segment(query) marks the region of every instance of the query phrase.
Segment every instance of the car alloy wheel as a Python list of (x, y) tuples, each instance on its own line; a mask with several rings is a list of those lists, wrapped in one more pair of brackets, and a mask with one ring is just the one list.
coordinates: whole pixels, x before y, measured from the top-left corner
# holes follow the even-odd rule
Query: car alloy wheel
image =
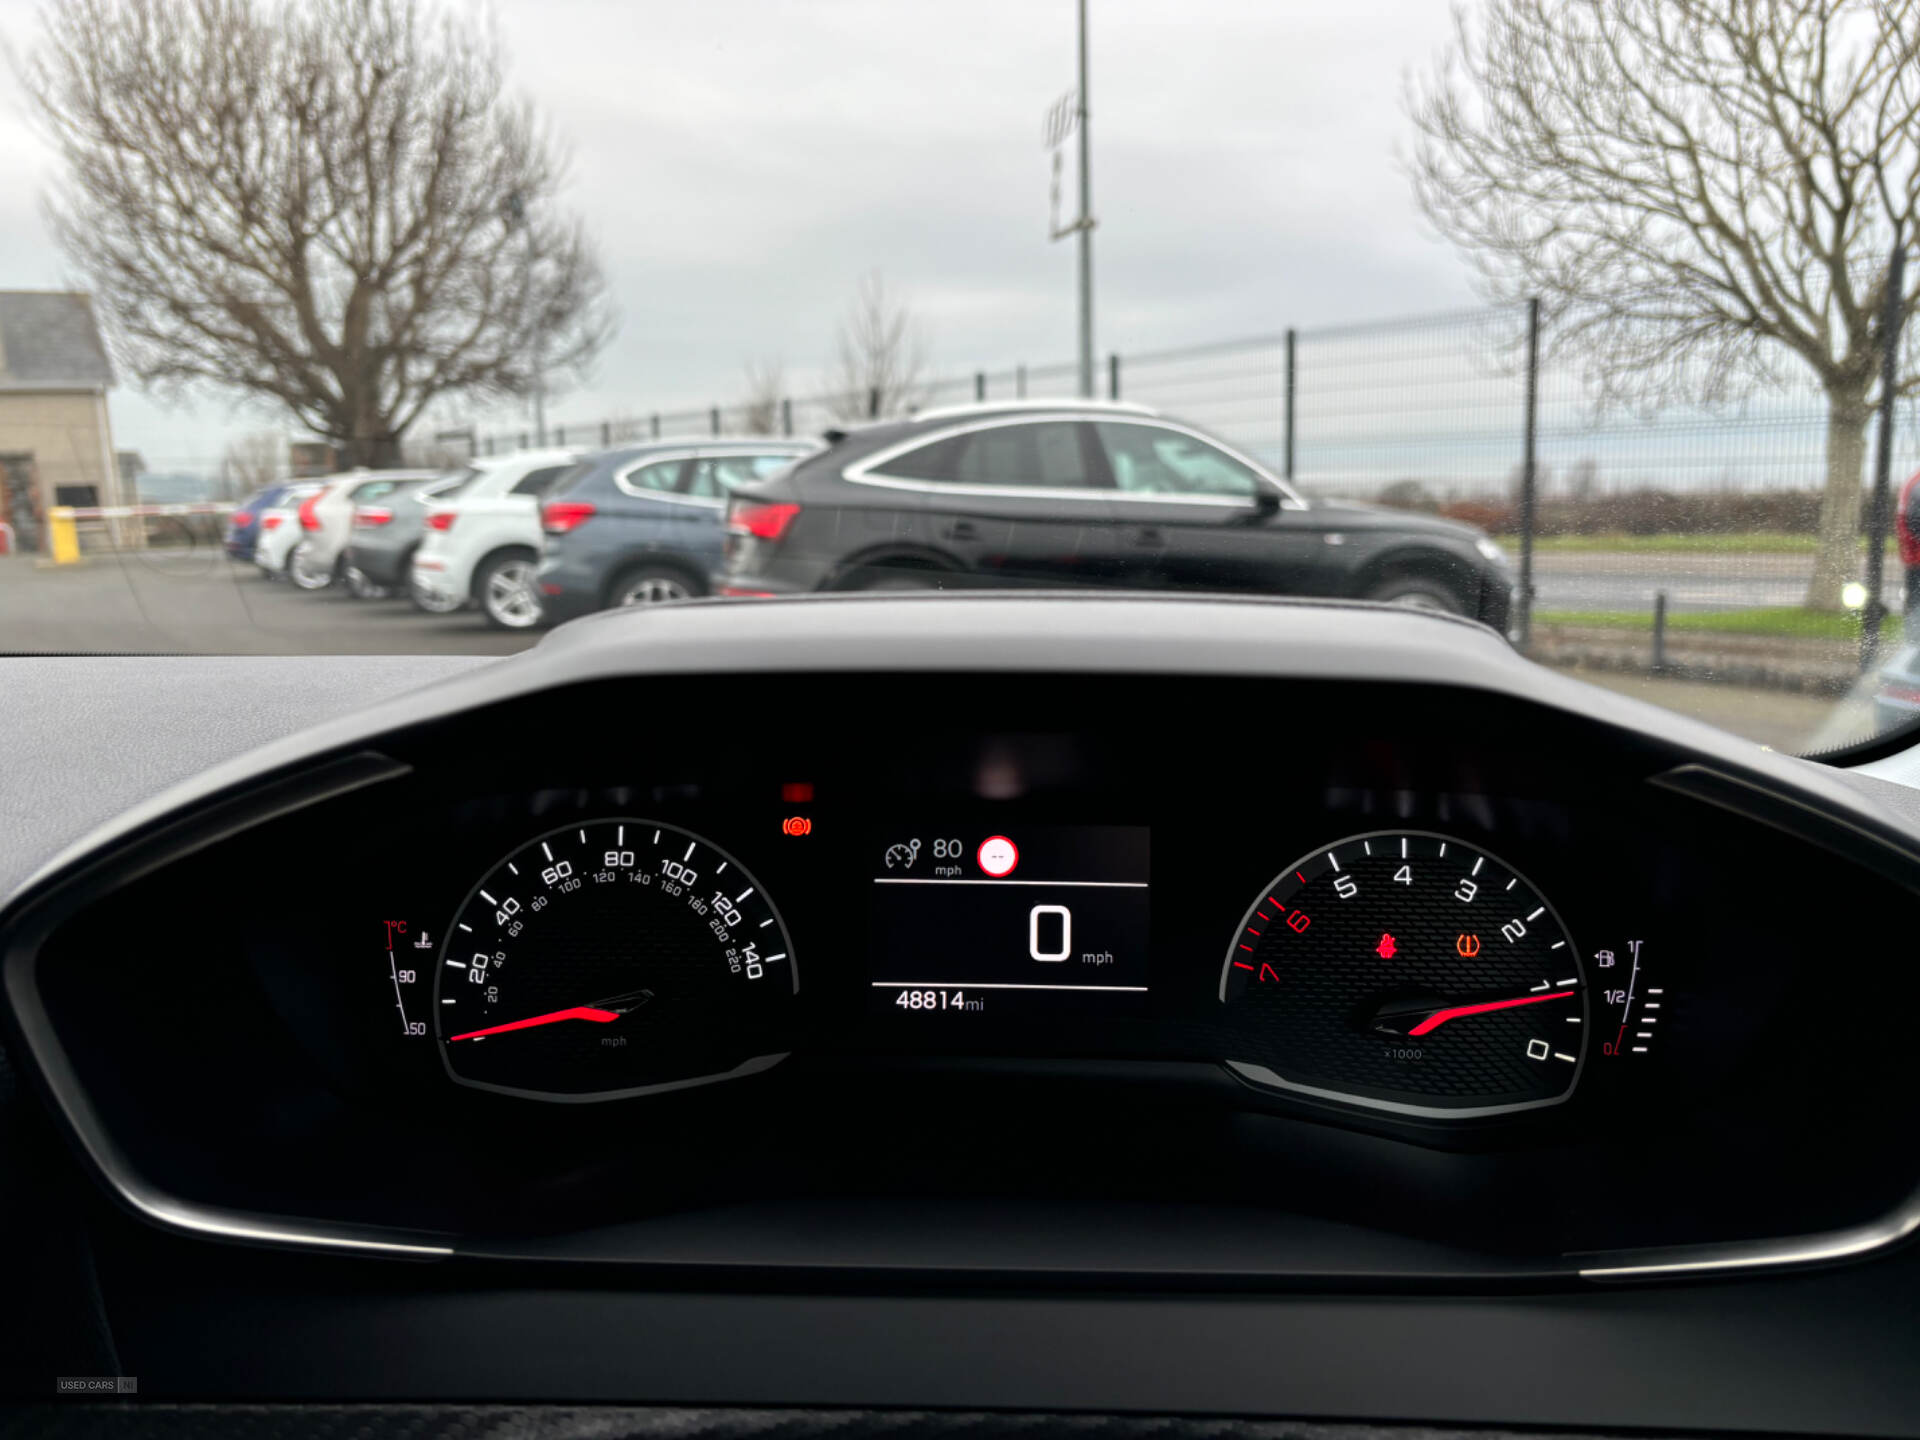
[(514, 557), (490, 566), (482, 587), (482, 606), (488, 618), (501, 628), (520, 629), (529, 628), (539, 623), (543, 612), (535, 587), (535, 562), (530, 559)]
[(1438, 581), (1417, 577), (1402, 577), (1378, 585), (1363, 598), (1373, 601), (1421, 611), (1459, 616), (1467, 613), (1467, 606), (1452, 588)]
[(423, 586), (417, 582), (409, 582), (409, 596), (414, 606), (424, 612), (432, 614), (448, 614), (460, 610), (465, 602), (460, 598)]
[(292, 551), (286, 566), (287, 574), (297, 588), (308, 591), (315, 591), (329, 587), (334, 578), (333, 566), (321, 562), (312, 541), (303, 540)]
[(345, 571), (344, 576), (348, 591), (356, 599), (374, 600), (387, 598), (391, 593), (388, 587), (374, 583), (358, 566), (348, 565)]
[(635, 576), (621, 585), (615, 593), (615, 604), (621, 607), (643, 606), (692, 598), (692, 591), (684, 582), (670, 575), (656, 572)]

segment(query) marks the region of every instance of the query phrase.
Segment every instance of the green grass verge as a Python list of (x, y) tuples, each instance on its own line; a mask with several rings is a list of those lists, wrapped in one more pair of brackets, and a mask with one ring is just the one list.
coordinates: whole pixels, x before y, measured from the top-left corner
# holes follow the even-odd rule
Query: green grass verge
[[(1667, 623), (1670, 631), (1757, 635), (1787, 638), (1808, 638), (1858, 642), (1861, 628), (1860, 617), (1851, 613), (1837, 614), (1804, 610), (1796, 607), (1768, 607), (1716, 612), (1669, 612)], [(1582, 611), (1538, 610), (1533, 617), (1535, 625), (1561, 625), (1594, 628), (1612, 628), (1651, 632), (1652, 612)], [(1899, 615), (1888, 615), (1883, 625), (1882, 644), (1891, 645), (1900, 642), (1902, 625)]]
[[(1535, 539), (1536, 552), (1596, 552), (1619, 553), (1658, 552), (1811, 554), (1818, 548), (1816, 535), (1769, 532), (1744, 532), (1723, 534), (1664, 533), (1653, 535), (1607, 534), (1544, 536)], [(1518, 539), (1509, 533), (1497, 537), (1506, 549), (1517, 551)], [(1889, 536), (1886, 549), (1889, 555), (1897, 554), (1897, 543)], [(1859, 547), (1866, 549), (1866, 539), (1862, 536)]]

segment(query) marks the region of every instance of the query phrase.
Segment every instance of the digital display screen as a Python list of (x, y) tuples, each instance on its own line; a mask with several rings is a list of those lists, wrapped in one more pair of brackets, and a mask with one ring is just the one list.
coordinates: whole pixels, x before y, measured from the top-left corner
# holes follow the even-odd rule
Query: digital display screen
[(1058, 1009), (1144, 996), (1148, 987), (1150, 833), (1146, 827), (1043, 825), (948, 825), (938, 828), (899, 825), (876, 835), (872, 845), (872, 997), (876, 1011), (973, 1015)]

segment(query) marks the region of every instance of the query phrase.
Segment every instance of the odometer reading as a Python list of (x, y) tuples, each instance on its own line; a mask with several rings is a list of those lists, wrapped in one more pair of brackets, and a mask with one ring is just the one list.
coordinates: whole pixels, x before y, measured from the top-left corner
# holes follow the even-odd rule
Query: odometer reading
[(731, 856), (700, 836), (650, 820), (623, 817), (576, 823), (547, 832), (505, 858), (477, 883), (450, 925), (438, 965), (433, 1006), (442, 1057), (451, 1077), (464, 1085), (550, 1099), (609, 1099), (752, 1073), (782, 1059), (798, 977), (785, 927), (762, 888)]
[(1242, 1023), (1243, 1053), (1229, 1063), (1258, 1084), (1408, 1114), (1462, 1119), (1555, 1104), (1571, 1094), (1582, 1067), (1588, 1023), (1587, 993), (1576, 947), (1548, 901), (1508, 864), (1449, 835), (1388, 830), (1343, 840), (1288, 865), (1249, 908), (1230, 943), (1220, 979), (1220, 997)]

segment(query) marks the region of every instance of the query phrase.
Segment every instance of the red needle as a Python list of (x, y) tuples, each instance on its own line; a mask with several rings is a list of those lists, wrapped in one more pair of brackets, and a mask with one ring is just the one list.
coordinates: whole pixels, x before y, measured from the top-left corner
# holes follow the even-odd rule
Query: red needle
[(1424, 1035), (1451, 1019), (1573, 996), (1574, 990), (1539, 994), (1489, 1002), (1451, 1007), (1437, 1011), (1406, 1033), (1410, 1036)]
[(577, 1006), (449, 1037), (453, 1041), (476, 1038), (571, 1020), (580, 1020), (607, 1023), (619, 1018), (619, 1012), (590, 1006)]

